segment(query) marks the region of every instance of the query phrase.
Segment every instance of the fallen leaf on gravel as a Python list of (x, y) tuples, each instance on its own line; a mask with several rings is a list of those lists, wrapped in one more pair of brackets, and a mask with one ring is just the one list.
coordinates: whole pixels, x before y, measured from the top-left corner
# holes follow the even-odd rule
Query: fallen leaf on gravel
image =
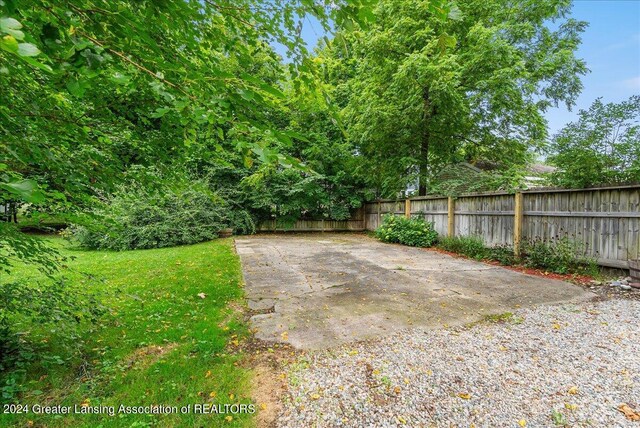
[(394, 389), (394, 391), (396, 394), (400, 394), (401, 390), (402, 389), (398, 386), (397, 385)]
[(561, 325), (557, 323), (554, 323), (553, 325), (553, 329), (558, 330), (560, 330), (561, 329)]
[(465, 399), (467, 400), (471, 398), (471, 395), (467, 393), (459, 393), (456, 395), (460, 398)]
[(636, 412), (635, 410), (625, 403), (622, 404), (618, 406), (618, 410), (624, 414), (626, 418), (632, 421), (640, 421), (640, 413)]
[(569, 388), (567, 392), (572, 395), (574, 395), (578, 394), (578, 388), (575, 386), (573, 386)]
[(265, 403), (261, 403), (260, 406), (261, 410), (265, 410), (267, 409), (267, 405)]
[(576, 410), (578, 406), (574, 404), (566, 403), (564, 404), (565, 408), (569, 410)]
[(349, 352), (349, 355), (353, 356), (358, 354), (358, 351), (357, 350), (353, 350)]
[(375, 375), (379, 375), (380, 374), (380, 370), (376, 369), (375, 369), (371, 372)]
[(527, 421), (524, 419), (522, 419), (518, 421), (518, 425), (523, 428), (527, 426)]
[(400, 423), (405, 424), (407, 423), (406, 419), (402, 418), (404, 417), (398, 416), (397, 418)]
[(288, 341), (288, 332), (286, 331), (284, 331), (281, 335), (282, 340), (286, 341), (287, 339)]
[(312, 400), (316, 400), (320, 398), (320, 395), (316, 393), (314, 394), (312, 394), (311, 397)]
[(408, 378), (405, 378), (403, 379), (404, 383), (408, 385), (410, 382)]

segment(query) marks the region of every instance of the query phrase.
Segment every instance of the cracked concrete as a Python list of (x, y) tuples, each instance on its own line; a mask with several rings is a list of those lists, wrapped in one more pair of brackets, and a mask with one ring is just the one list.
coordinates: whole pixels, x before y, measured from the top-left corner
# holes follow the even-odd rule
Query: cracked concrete
[(299, 349), (320, 349), (358, 340), (382, 337), (409, 327), (436, 328), (442, 326), (464, 324), (482, 319), (486, 315), (502, 313), (526, 306), (585, 300), (595, 296), (581, 287), (564, 282), (523, 274), (502, 268), (422, 249), (382, 243), (361, 234), (276, 234), (236, 238), (236, 249), (241, 258), (249, 308), (260, 313), (250, 318), (259, 340), (286, 342)]

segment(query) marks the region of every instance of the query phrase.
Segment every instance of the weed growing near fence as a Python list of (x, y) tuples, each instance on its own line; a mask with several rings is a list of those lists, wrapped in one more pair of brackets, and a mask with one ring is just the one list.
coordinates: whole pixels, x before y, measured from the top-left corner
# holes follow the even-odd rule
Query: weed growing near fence
[(383, 223), (376, 231), (376, 237), (384, 242), (399, 243), (406, 245), (420, 247), (429, 247), (435, 244), (438, 237), (437, 232), (435, 231), (432, 223), (428, 223), (420, 218), (409, 218), (390, 215), (383, 217)]
[(598, 273), (598, 267), (595, 258), (586, 256), (583, 244), (564, 237), (559, 239), (547, 240), (537, 239), (525, 243), (523, 247), (523, 252), (524, 264), (528, 267), (538, 268), (561, 274), (574, 273), (581, 274), (594, 275)]
[(489, 254), (489, 249), (485, 246), (483, 241), (480, 237), (472, 236), (462, 236), (460, 237), (443, 237), (439, 239), (438, 246), (444, 250), (464, 255), (470, 258), (480, 260), (488, 258)]
[(505, 266), (521, 264), (527, 267), (535, 268), (561, 274), (581, 274), (593, 276), (598, 274), (598, 267), (595, 259), (585, 256), (584, 246), (580, 243), (573, 241), (566, 237), (552, 240), (544, 240), (538, 239), (524, 243), (521, 258), (516, 258), (512, 247), (506, 246), (487, 247), (479, 236), (462, 236), (458, 237), (441, 237), (438, 242), (439, 248), (478, 260), (489, 260), (496, 261)]

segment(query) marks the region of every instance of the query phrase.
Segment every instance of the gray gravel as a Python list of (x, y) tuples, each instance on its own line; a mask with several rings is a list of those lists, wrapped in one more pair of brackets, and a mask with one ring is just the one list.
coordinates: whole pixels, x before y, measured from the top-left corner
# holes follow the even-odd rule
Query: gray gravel
[(640, 427), (640, 422), (629, 421), (616, 408), (623, 402), (640, 412), (640, 300), (612, 300), (520, 310), (506, 320), (486, 321), (467, 328), (453, 328), (434, 331), (414, 330), (404, 331), (387, 338), (304, 355), (288, 368), (289, 396), (278, 421), (280, 427), (379, 427), (392, 426), (433, 427), (551, 427), (555, 426), (592, 427)]

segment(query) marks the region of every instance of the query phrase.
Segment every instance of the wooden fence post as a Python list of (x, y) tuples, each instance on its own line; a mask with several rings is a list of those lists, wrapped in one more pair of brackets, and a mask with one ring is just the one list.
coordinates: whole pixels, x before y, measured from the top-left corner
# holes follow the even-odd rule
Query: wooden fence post
[(448, 236), (450, 237), (454, 237), (455, 235), (455, 202), (454, 198), (450, 196), (449, 198), (448, 196)]
[(408, 198), (406, 198), (405, 201), (405, 217), (407, 218), (411, 218), (411, 200)]
[(381, 225), (381, 203), (378, 199), (377, 208), (377, 223), (376, 227), (380, 227)]
[(523, 212), (523, 195), (520, 191), (515, 194), (514, 226), (514, 234), (513, 239), (514, 251), (514, 255), (518, 258), (521, 254), (521, 242), (522, 234)]

